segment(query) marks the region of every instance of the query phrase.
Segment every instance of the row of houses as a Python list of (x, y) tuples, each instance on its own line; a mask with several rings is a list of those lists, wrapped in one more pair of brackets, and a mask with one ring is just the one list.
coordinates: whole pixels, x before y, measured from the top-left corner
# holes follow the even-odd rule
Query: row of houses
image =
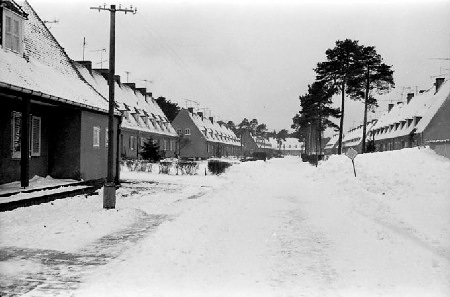
[[(0, 112), (0, 184), (21, 180), (21, 187), (27, 187), (30, 178), (36, 175), (67, 179), (101, 181), (106, 177), (107, 171), (109, 89), (108, 80), (108, 69), (93, 69), (90, 61), (72, 61), (27, 1), (19, 5), (13, 0), (0, 0), (1, 31), (0, 38), (0, 98), (2, 105)], [(250, 134), (239, 138), (222, 123), (191, 108), (181, 110), (171, 124), (153, 97), (145, 88), (137, 88), (134, 83), (122, 83), (119, 76), (115, 76), (114, 82), (115, 102), (114, 122), (115, 138), (113, 176), (119, 178), (119, 159), (124, 158), (139, 158), (143, 143), (150, 140), (158, 144), (167, 157), (203, 158), (241, 155), (254, 152), (280, 149), (281, 144), (273, 140), (254, 137)], [(284, 151), (291, 151), (291, 144), (287, 144)], [(300, 145), (297, 140), (295, 148)]]
[[(379, 118), (368, 123), (366, 133), (367, 140), (373, 140), (377, 151), (388, 151), (411, 147), (428, 145), (439, 154), (450, 158), (450, 83), (449, 78), (444, 76), (436, 78), (433, 86), (426, 90), (422, 90), (416, 94), (414, 93), (408, 93), (406, 101), (398, 100), (396, 104), (390, 103), (387, 111), (382, 114)], [(362, 140), (362, 125), (348, 131), (343, 138), (343, 148), (345, 150), (351, 147), (361, 152)], [(338, 135), (334, 135), (330, 140), (325, 147), (325, 154), (331, 154), (337, 153), (338, 139)]]

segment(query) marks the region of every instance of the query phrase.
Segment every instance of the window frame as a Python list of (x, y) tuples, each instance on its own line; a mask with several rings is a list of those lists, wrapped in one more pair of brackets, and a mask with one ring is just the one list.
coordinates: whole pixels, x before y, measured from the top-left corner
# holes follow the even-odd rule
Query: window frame
[(183, 135), (191, 135), (191, 133), (190, 128), (185, 128), (185, 134)]
[(96, 148), (100, 147), (100, 138), (101, 128), (98, 126), (93, 126), (93, 147)]
[[(2, 48), (19, 54), (23, 54), (24, 44), (23, 46), (24, 26), (24, 18), (18, 14), (10, 10), (3, 6), (2, 23), (2, 45), (1, 43)], [(6, 23), (8, 18), (11, 20), (10, 26), (10, 30), (8, 33)], [(7, 37), (9, 37), (11, 43), (9, 46), (7, 43)], [(17, 23), (17, 27), (15, 27), (15, 22)], [(15, 42), (17, 45), (15, 46)]]

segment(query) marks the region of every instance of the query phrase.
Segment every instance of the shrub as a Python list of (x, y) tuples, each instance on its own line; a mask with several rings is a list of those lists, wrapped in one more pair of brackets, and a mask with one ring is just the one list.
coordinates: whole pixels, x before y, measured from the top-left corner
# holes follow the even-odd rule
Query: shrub
[(177, 175), (179, 169), (181, 172), (181, 174), (192, 175), (196, 174), (197, 171), (199, 167), (198, 163), (194, 161), (179, 161), (177, 164)]
[(373, 140), (368, 140), (370, 141), (366, 142), (366, 152), (369, 153), (376, 152), (376, 148), (375, 143)]
[(169, 174), (170, 172), (170, 167), (172, 166), (172, 162), (164, 161), (165, 162), (160, 162), (159, 167), (160, 165), (160, 173), (165, 174)]
[(267, 153), (265, 152), (254, 152), (252, 155), (253, 158), (257, 160), (262, 160), (266, 161), (268, 157)]
[(221, 174), (225, 172), (226, 168), (230, 167), (233, 164), (224, 161), (218, 160), (209, 160), (208, 163), (208, 170), (212, 173), (217, 175)]

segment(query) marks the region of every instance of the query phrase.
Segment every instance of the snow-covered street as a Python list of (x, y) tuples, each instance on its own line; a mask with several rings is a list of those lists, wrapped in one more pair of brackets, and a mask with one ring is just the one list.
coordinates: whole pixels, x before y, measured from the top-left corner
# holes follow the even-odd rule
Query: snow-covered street
[(450, 296), (450, 161), (434, 154), (430, 149), (416, 149), (361, 155), (355, 159), (357, 178), (353, 176), (351, 161), (346, 156), (333, 156), (316, 168), (293, 157), (235, 164), (223, 176), (172, 176), (144, 173), (124, 172), (122, 177), (128, 181), (119, 189), (116, 210), (103, 210), (100, 195), (88, 197), (80, 196), (7, 212), (0, 214), (0, 284), (3, 295), (47, 296), (51, 294), (58, 296)]

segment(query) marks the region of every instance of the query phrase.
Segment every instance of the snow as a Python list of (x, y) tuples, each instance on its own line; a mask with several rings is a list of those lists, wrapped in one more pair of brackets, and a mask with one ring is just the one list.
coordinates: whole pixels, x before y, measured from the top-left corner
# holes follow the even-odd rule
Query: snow
[[(101, 194), (90, 197), (78, 196), (41, 205), (0, 213), (1, 236), (0, 251), (20, 249), (54, 250), (82, 255), (87, 252), (107, 259), (103, 264), (72, 267), (63, 263), (46, 276), (45, 267), (52, 261), (12, 257), (0, 262), (0, 279), (11, 280), (40, 273), (39, 277), (54, 280), (33, 288), (26, 296), (68, 295), (75, 296), (450, 296), (450, 187), (450, 161), (435, 154), (431, 149), (415, 149), (359, 155), (355, 159), (357, 177), (353, 176), (352, 162), (345, 156), (332, 156), (315, 167), (293, 157), (235, 164), (223, 175), (176, 176), (124, 171), (121, 176), (128, 181), (117, 191), (117, 206), (115, 210), (103, 211)], [(139, 241), (125, 238), (118, 244), (101, 245), (105, 237), (125, 231), (140, 233)], [(76, 288), (52, 285), (59, 272), (63, 280), (76, 277)]]
[[(44, 188), (49, 187), (67, 185), (73, 183), (78, 183), (79, 181), (71, 179), (55, 179), (50, 176), (42, 177), (36, 175), (29, 180), (29, 187), (26, 188), (26, 190), (32, 190)], [(23, 190), (20, 181), (10, 182), (12, 183), (0, 184), (0, 195), (5, 195), (3, 194), (19, 192)]]

